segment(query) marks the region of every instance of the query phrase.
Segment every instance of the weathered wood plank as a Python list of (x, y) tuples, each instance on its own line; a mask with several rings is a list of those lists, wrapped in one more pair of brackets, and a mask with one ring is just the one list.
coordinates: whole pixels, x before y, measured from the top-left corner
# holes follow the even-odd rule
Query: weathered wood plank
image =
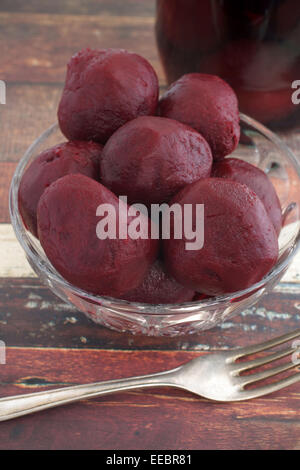
[(11, 12), (38, 13), (51, 13), (65, 15), (65, 14), (80, 15), (92, 14), (96, 15), (135, 16), (154, 16), (155, 10), (155, 0), (113, 0), (115, 1), (107, 0), (63, 0), (43, 0), (42, 2), (39, 0), (14, 0), (12, 3), (11, 0), (1, 0), (0, 11)]
[[(269, 396), (247, 402), (226, 405), (210, 402), (183, 391), (159, 388), (121, 393), (78, 403), (10, 421), (0, 423), (0, 449), (9, 449), (166, 449), (300, 449), (299, 394), (299, 384)], [(189, 352), (173, 352), (133, 351), (120, 353), (115, 351), (97, 351), (13, 349), (7, 351), (7, 365), (0, 365), (2, 396), (41, 390), (44, 383), (55, 385), (80, 383), (154, 372), (176, 366), (193, 358), (197, 354)]]
[[(294, 274), (256, 305), (235, 318), (212, 330), (187, 337), (169, 338), (137, 337), (127, 334), (120, 334), (93, 324), (82, 314), (65, 305), (35, 278), (29, 278), (33, 272), (27, 268), (21, 248), (17, 245), (9, 225), (0, 234), (0, 272), (22, 277), (0, 278), (0, 340), (4, 340), (9, 347), (7, 353), (8, 363), (0, 366), (0, 379), (3, 395), (41, 390), (45, 384), (54, 385), (87, 382), (157, 371), (178, 365), (203, 351), (221, 350), (265, 340), (269, 337), (299, 327), (299, 292), (297, 284), (287, 282), (294, 278)], [(300, 449), (299, 384), (290, 389), (263, 399), (232, 405), (210, 403), (181, 391), (158, 389), (119, 394), (77, 404), (0, 424), (0, 449), (164, 449), (233, 449)], [(0, 78), (7, 81), (7, 104), (0, 107), (1, 138), (0, 161), (11, 161), (0, 165), (0, 222), (8, 222), (7, 199), (8, 186), (15, 164), (34, 139), (56, 120), (56, 109), (64, 78), (66, 63), (72, 53), (83, 47), (124, 47), (138, 52), (150, 60), (158, 72), (161, 83), (165, 83), (155, 44), (154, 29), (154, 1), (144, 0), (83, 0), (45, 0), (41, 2), (37, 0), (1, 0), (0, 11), (1, 66)], [(299, 134), (285, 137), (300, 157)]]
[(156, 47), (154, 32), (154, 17), (137, 17), (125, 16), (121, 17), (106, 15), (97, 16), (91, 15), (28, 14), (18, 13), (11, 14), (2, 12), (0, 16), (0, 41), (2, 45), (1, 58), (1, 79), (14, 82), (60, 83), (64, 82), (67, 61), (76, 52), (84, 47), (97, 48), (122, 48), (134, 51), (149, 60), (155, 68), (162, 83), (164, 78)]
[(10, 224), (0, 224), (0, 257), (1, 261), (0, 268), (0, 277), (19, 277), (35, 277), (35, 274), (29, 264), (26, 258), (25, 253), (18, 242), (15, 236)]
[(7, 104), (0, 106), (0, 123), (1, 127), (0, 144), (0, 161), (9, 161), (18, 162), (27, 149), (40, 134), (54, 123), (57, 119), (57, 106), (60, 98), (62, 85), (51, 85), (10, 84), (7, 85)]
[(4, 162), (6, 163), (0, 162), (0, 223), (4, 222), (8, 222), (10, 221), (8, 205), (9, 193), (9, 189), (13, 174), (15, 170), (16, 164), (13, 162)]
[(254, 306), (246, 310), (241, 314), (210, 330), (191, 335), (172, 338), (166, 337), (156, 337), (136, 336), (112, 331), (95, 324), (84, 315), (61, 301), (46, 287), (42, 286), (38, 279), (0, 279), (0, 338), (9, 346), (17, 346), (79, 348), (83, 349), (88, 348), (117, 349), (124, 350), (132, 349), (157, 350), (186, 350), (203, 351), (224, 350), (258, 342), (300, 327), (300, 300), (299, 291), (282, 293), (274, 292), (264, 297)]

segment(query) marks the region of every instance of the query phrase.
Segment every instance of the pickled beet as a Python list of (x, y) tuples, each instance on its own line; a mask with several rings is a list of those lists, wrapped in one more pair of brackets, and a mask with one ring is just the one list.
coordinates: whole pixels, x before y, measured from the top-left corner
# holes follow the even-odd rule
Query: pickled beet
[(182, 188), (186, 185), (201, 178), (210, 176), (212, 164), (212, 156), (210, 148), (205, 139), (195, 130), (174, 120), (165, 118), (148, 116), (135, 119), (126, 124), (113, 134), (103, 149), (102, 159), (100, 167), (101, 182), (117, 195), (127, 195), (129, 203), (143, 203), (147, 205), (166, 202)]
[(53, 182), (59, 178), (68, 174), (77, 173), (83, 174), (94, 179), (99, 179), (99, 162), (102, 150), (102, 145), (93, 142), (77, 141), (71, 142), (64, 142), (48, 149), (39, 154), (27, 169), (24, 174), (21, 181), (18, 195), (19, 201), (19, 207), (25, 226), (31, 231), (33, 235), (37, 236), (37, 206), (40, 198), (46, 188)]
[(159, 102), (159, 115), (177, 120), (195, 129), (206, 139), (210, 146), (215, 160), (221, 159), (233, 151), (238, 145), (240, 134), (238, 103), (235, 93), (227, 83), (217, 76), (205, 74), (194, 73), (183, 76), (172, 84), (161, 98)]
[(120, 49), (110, 49), (96, 50), (84, 49), (73, 56), (68, 63), (65, 85), (58, 109), (58, 118), (61, 130), (68, 139), (91, 140), (103, 143), (122, 125), (138, 116), (155, 114), (158, 98), (158, 79), (154, 70), (148, 61), (139, 55)]
[(275, 189), (267, 175), (263, 171), (247, 162), (233, 158), (227, 158), (219, 162), (216, 162), (213, 167), (213, 176), (218, 177), (225, 178), (239, 182), (246, 185), (256, 193), (263, 203), (268, 214), (274, 226), (276, 233), (279, 234), (282, 224), (282, 214), (280, 202), (276, 193)]
[(170, 204), (178, 203), (182, 207), (186, 204), (204, 204), (204, 244), (201, 250), (186, 250), (186, 238), (175, 239), (173, 235), (174, 227), (171, 232), (171, 240), (164, 240), (164, 257), (167, 269), (179, 283), (204, 294), (211, 295), (217, 295), (237, 291), (248, 287), (262, 279), (270, 270), (276, 262), (278, 255), (278, 242), (276, 232), (263, 204), (256, 194), (248, 187), (238, 182), (221, 178), (209, 178), (200, 180), (184, 188), (172, 200)]
[[(41, 244), (49, 260), (61, 275), (69, 282), (91, 293), (119, 297), (140, 284), (149, 268), (156, 258), (158, 253), (158, 240), (152, 240), (150, 236), (146, 239), (118, 238), (112, 238), (100, 239), (96, 232), (99, 219), (96, 215), (97, 208), (102, 204), (108, 204), (114, 208), (117, 216), (127, 216), (129, 207), (123, 203), (119, 206), (119, 199), (106, 188), (96, 181), (83, 175), (76, 174), (63, 177), (53, 183), (45, 191), (41, 197), (38, 206), (38, 233)], [(129, 224), (133, 217), (128, 217)], [(116, 234), (120, 233), (117, 226)]]

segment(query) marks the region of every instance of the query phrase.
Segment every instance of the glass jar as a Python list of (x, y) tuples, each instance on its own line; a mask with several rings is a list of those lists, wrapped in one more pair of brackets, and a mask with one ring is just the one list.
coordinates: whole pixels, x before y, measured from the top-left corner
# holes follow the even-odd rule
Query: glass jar
[(300, 106), (297, 102), (300, 96), (297, 92), (300, 82), (300, 0), (157, 0), (156, 34), (158, 47), (167, 78), (167, 82), (171, 83), (185, 73), (198, 72), (219, 75), (233, 87), (238, 97), (241, 111), (272, 127), (300, 127)]

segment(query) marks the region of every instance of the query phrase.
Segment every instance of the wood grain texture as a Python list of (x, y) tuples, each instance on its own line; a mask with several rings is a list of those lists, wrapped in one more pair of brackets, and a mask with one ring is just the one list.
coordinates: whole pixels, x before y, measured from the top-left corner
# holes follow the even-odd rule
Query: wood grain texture
[[(72, 54), (83, 47), (122, 47), (144, 55), (158, 71), (161, 87), (166, 85), (155, 42), (154, 29), (155, 0), (0, 0), (1, 79), (7, 83), (7, 104), (0, 106), (0, 224), (0, 339), (7, 345), (7, 365), (0, 365), (1, 396), (42, 390), (46, 388), (153, 372), (177, 366), (199, 354), (229, 349), (257, 342), (300, 327), (299, 269), (290, 270), (275, 291), (241, 314), (211, 330), (193, 335), (174, 338), (157, 338), (118, 333), (96, 325), (82, 314), (58, 299), (34, 276), (9, 226), (8, 191), (11, 177), (17, 163), (30, 144), (56, 120), (56, 111), (63, 84), (67, 62)], [(156, 389), (117, 394), (48, 411), (0, 424), (0, 449), (296, 449), (300, 450), (299, 383), (291, 388), (261, 399), (237, 404), (215, 404), (179, 390)], [(281, 135), (300, 159), (300, 133), (292, 131)]]
[[(183, 391), (159, 388), (115, 394), (51, 410), (0, 424), (0, 449), (149, 449), (153, 450), (172, 449), (300, 449), (299, 394), (300, 386), (295, 385), (289, 389), (257, 400), (235, 404), (222, 404), (210, 402)], [(44, 390), (46, 385), (56, 386), (65, 385), (161, 371), (167, 367), (175, 367), (195, 357), (196, 352), (128, 351), (122, 353), (114, 351), (90, 350), (82, 351), (70, 350), (9, 348), (7, 352), (7, 365), (1, 365), (2, 396)]]
[(258, 342), (300, 327), (300, 297), (299, 290), (295, 290), (293, 285), (285, 284), (278, 286), (276, 291), (264, 297), (254, 306), (246, 310), (241, 314), (210, 330), (191, 335), (172, 338), (166, 337), (159, 338), (155, 337), (137, 336), (115, 332), (97, 325), (75, 309), (61, 301), (46, 287), (42, 286), (40, 280), (34, 278), (30, 279), (0, 279), (0, 339), (4, 340), (8, 346), (49, 347), (78, 348), (95, 348), (119, 350), (173, 350), (210, 351), (227, 350), (235, 347)]
[(13, 2), (10, 0), (1, 0), (0, 7), (0, 11), (7, 12), (44, 13), (66, 15), (64, 14), (81, 15), (91, 14), (96, 15), (131, 16), (154, 16), (155, 8), (155, 0), (83, 0), (26, 0), (14, 0)]
[(0, 162), (0, 223), (6, 222), (10, 222), (9, 211), (9, 191), (10, 185), (16, 165), (14, 162), (4, 162), (6, 163)]
[(37, 277), (28, 262), (26, 258), (25, 252), (22, 248), (18, 242), (10, 224), (0, 224), (0, 257), (1, 261), (0, 268), (0, 276), (7, 278), (12, 277), (20, 277), (24, 276), (29, 277)]
[(7, 83), (7, 104), (0, 106), (0, 124), (1, 128), (0, 141), (0, 161), (7, 161), (18, 162), (27, 149), (40, 134), (54, 123), (57, 119), (57, 107), (61, 93), (62, 85), (43, 85), (35, 84), (33, 87), (30, 83), (24, 84), (15, 84)]
[(0, 11), (0, 41), (2, 45), (1, 64), (1, 78), (8, 82), (63, 83), (65, 77), (66, 63), (73, 54), (84, 47), (97, 48), (121, 48), (131, 50), (141, 55), (151, 62), (158, 74), (161, 84), (165, 80), (158, 58), (154, 33), (154, 21), (153, 17), (112, 16), (103, 14), (99, 16), (89, 15), (67, 15), (35, 13), (31, 14), (21, 13), (6, 13)]

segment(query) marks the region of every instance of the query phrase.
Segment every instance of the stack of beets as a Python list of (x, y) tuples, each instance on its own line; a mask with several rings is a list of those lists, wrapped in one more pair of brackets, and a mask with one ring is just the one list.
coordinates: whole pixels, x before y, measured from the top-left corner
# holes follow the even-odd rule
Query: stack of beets
[[(201, 74), (188, 74), (173, 83), (159, 101), (158, 79), (151, 65), (139, 55), (122, 50), (93, 50), (85, 49), (73, 56), (68, 65), (65, 85), (58, 109), (58, 118), (61, 131), (68, 140), (42, 152), (27, 169), (21, 181), (19, 192), (19, 207), (26, 227), (38, 238), (49, 260), (67, 281), (91, 293), (151, 304), (186, 302), (203, 295), (214, 296), (247, 288), (267, 274), (276, 262), (278, 255), (278, 235), (282, 224), (280, 203), (271, 182), (261, 170), (244, 161), (234, 158), (224, 158), (236, 148), (240, 135), (238, 101), (231, 87), (217, 76)], [(140, 238), (122, 237), (99, 239), (95, 230), (98, 222), (97, 209), (100, 204), (111, 204), (118, 212), (119, 217), (126, 216), (128, 225), (133, 217), (129, 215), (130, 205), (143, 203), (148, 208), (153, 204), (204, 205), (204, 244), (201, 249), (187, 250), (185, 237), (177, 238), (174, 234), (175, 217), (171, 218), (170, 238), (163, 240), (147, 237)], [(128, 204), (119, 204), (119, 196), (127, 196)]]

